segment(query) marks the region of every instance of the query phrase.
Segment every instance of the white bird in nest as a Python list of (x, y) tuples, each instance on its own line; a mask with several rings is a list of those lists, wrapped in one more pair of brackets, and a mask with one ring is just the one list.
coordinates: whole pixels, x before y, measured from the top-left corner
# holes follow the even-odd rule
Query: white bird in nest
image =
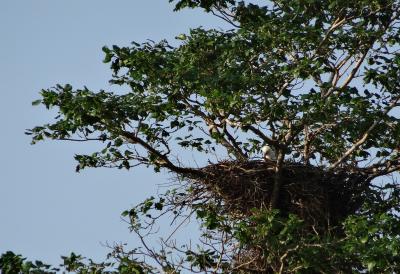
[(274, 149), (267, 145), (264, 145), (261, 149), (261, 150), (263, 153), (263, 158), (266, 160), (275, 161), (276, 159), (276, 154)]

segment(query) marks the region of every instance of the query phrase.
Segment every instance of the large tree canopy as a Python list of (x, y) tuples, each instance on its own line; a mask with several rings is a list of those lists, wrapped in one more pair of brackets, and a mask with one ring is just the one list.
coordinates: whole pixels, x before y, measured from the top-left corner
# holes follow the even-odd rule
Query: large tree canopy
[[(61, 140), (104, 142), (104, 149), (89, 155), (76, 155), (77, 171), (87, 167), (112, 167), (129, 169), (140, 165), (169, 170), (181, 185), (156, 198), (152, 197), (137, 207), (124, 213), (131, 223), (131, 229), (144, 238), (140, 231), (152, 228), (159, 215), (169, 212), (177, 219), (193, 214), (203, 223), (202, 247), (198, 250), (177, 247), (166, 241), (159, 251), (148, 247), (128, 254), (147, 254), (164, 272), (177, 273), (186, 269), (195, 272), (226, 273), (362, 273), (367, 270), (375, 273), (392, 273), (400, 271), (400, 250), (399, 187), (393, 176), (400, 168), (400, 2), (396, 0), (322, 0), (263, 1), (260, 5), (231, 0), (173, 0), (176, 11), (185, 8), (202, 8), (232, 25), (230, 31), (198, 28), (177, 36), (178, 46), (172, 46), (168, 41), (135, 43), (128, 47), (104, 47), (105, 62), (110, 63), (113, 74), (110, 83), (121, 86), (126, 92), (92, 91), (87, 88), (75, 89), (69, 85), (59, 85), (41, 92), (42, 98), (34, 103), (57, 109), (58, 115), (53, 122), (29, 130), (34, 142), (47, 138)], [(123, 256), (119, 264), (128, 264), (139, 272), (157, 272), (157, 267)], [(261, 149), (265, 144), (277, 154), (275, 159), (263, 161)], [(192, 152), (202, 165), (193, 162), (184, 150)], [(113, 253), (118, 260), (123, 253), (118, 247)], [(10, 261), (4, 255), (0, 267)], [(258, 190), (248, 194), (249, 185)], [(176, 257), (166, 254), (172, 248)]]

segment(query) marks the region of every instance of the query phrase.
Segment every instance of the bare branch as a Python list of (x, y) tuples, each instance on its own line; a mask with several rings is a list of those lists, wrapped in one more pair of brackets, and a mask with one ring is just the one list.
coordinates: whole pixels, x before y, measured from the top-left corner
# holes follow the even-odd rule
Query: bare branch
[(270, 138), (266, 135), (260, 130), (252, 125), (248, 125), (241, 127), (246, 130), (247, 129), (249, 130), (261, 138), (267, 144), (276, 148), (283, 148), (283, 145), (278, 142), (277, 140)]
[[(190, 111), (194, 114), (198, 116), (203, 119), (203, 120), (209, 128), (210, 130), (210, 135), (212, 138), (213, 132), (219, 135), (219, 136), (223, 136), (219, 130), (219, 128), (221, 128), (225, 125), (215, 123), (214, 120), (205, 113), (198, 108), (197, 107), (193, 107), (185, 98), (182, 98), (182, 101)], [(239, 146), (235, 146), (235, 142), (231, 143), (231, 139), (228, 140), (223, 137), (218, 139), (223, 146), (228, 150), (228, 153), (232, 153), (237, 159), (242, 160), (246, 160), (247, 158), (246, 156), (240, 148)], [(225, 134), (228, 138), (230, 137)]]
[(211, 11), (213, 15), (223, 20), (231, 25), (236, 28), (240, 28), (240, 25), (236, 24), (229, 18), (225, 12), (223, 12), (223, 10), (219, 8), (216, 9), (218, 10), (219, 14), (212, 10)]
[(247, 159), (248, 157), (242, 150), (236, 141), (233, 137), (228, 131), (226, 127), (226, 125), (223, 130), (225, 135), (226, 135), (228, 139), (233, 146), (236, 150), (241, 156), (240, 159), (243, 160)]
[[(357, 142), (353, 144), (353, 146), (346, 151), (336, 162), (329, 167), (329, 169), (333, 169), (335, 168), (345, 160), (357, 149), (366, 141), (370, 134), (380, 122), (380, 119), (376, 119), (363, 135)], [(383, 111), (382, 116), (383, 116), (387, 115), (389, 111), (393, 109), (396, 105), (400, 98), (400, 97), (398, 97)]]
[(355, 75), (358, 71), (361, 65), (365, 59), (369, 51), (370, 47), (368, 47), (368, 49), (363, 53), (362, 53), (360, 57), (357, 61), (355, 65), (349, 75), (344, 82), (340, 87), (340, 89), (342, 89), (346, 87), (353, 79)]
[(82, 139), (68, 138), (60, 138), (57, 140), (66, 141), (80, 142), (95, 141), (104, 141), (104, 139), (102, 138), (86, 138)]

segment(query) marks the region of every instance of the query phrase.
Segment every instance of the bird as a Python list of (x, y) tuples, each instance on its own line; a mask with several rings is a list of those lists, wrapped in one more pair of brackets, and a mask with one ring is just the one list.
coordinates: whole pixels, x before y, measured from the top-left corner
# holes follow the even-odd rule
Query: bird
[(261, 150), (263, 153), (263, 158), (266, 160), (274, 161), (276, 160), (276, 156), (275, 151), (274, 149), (267, 145), (264, 145), (261, 149)]

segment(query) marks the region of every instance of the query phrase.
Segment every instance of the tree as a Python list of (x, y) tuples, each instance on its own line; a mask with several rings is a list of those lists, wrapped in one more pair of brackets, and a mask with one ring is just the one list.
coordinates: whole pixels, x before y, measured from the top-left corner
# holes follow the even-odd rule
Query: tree
[[(179, 184), (158, 197), (151, 197), (135, 208), (123, 212), (131, 228), (142, 240), (143, 247), (129, 251), (120, 246), (115, 246), (108, 262), (97, 264), (74, 254), (64, 258), (64, 269), (81, 273), (102, 273), (111, 268), (120, 273), (145, 273), (161, 271), (168, 273), (194, 272), (209, 273), (374, 273), (394, 273), (400, 271), (400, 248), (399, 187), (395, 177), (400, 167), (400, 53), (400, 0), (321, 0), (265, 1), (260, 5), (232, 0), (169, 0), (175, 3), (175, 10), (186, 8), (201, 8), (230, 23), (233, 29), (225, 31), (199, 28), (178, 36), (179, 45), (174, 47), (166, 41), (138, 43), (133, 42), (131, 47), (104, 47), (105, 62), (110, 63), (113, 74), (111, 83), (125, 88), (127, 93), (117, 94), (102, 90), (98, 92), (59, 85), (41, 91), (42, 98), (34, 103), (59, 110), (54, 122), (28, 130), (35, 142), (45, 139), (80, 141), (96, 141), (104, 143), (104, 149), (89, 155), (76, 155), (77, 171), (89, 167), (129, 168), (144, 166), (168, 170)], [(157, 249), (146, 245), (146, 236), (151, 235), (158, 219), (167, 214), (172, 214), (178, 230), (181, 221), (194, 216), (202, 222), (203, 231), (198, 248), (176, 246), (169, 238)], [(0, 258), (0, 268), (7, 273), (25, 268), (38, 269), (43, 266), (25, 262), (21, 256), (8, 252)], [(265, 144), (273, 149), (277, 159), (263, 159), (261, 149)], [(203, 165), (193, 164), (183, 151), (192, 151)], [(150, 264), (144, 262), (142, 255), (153, 260)]]

